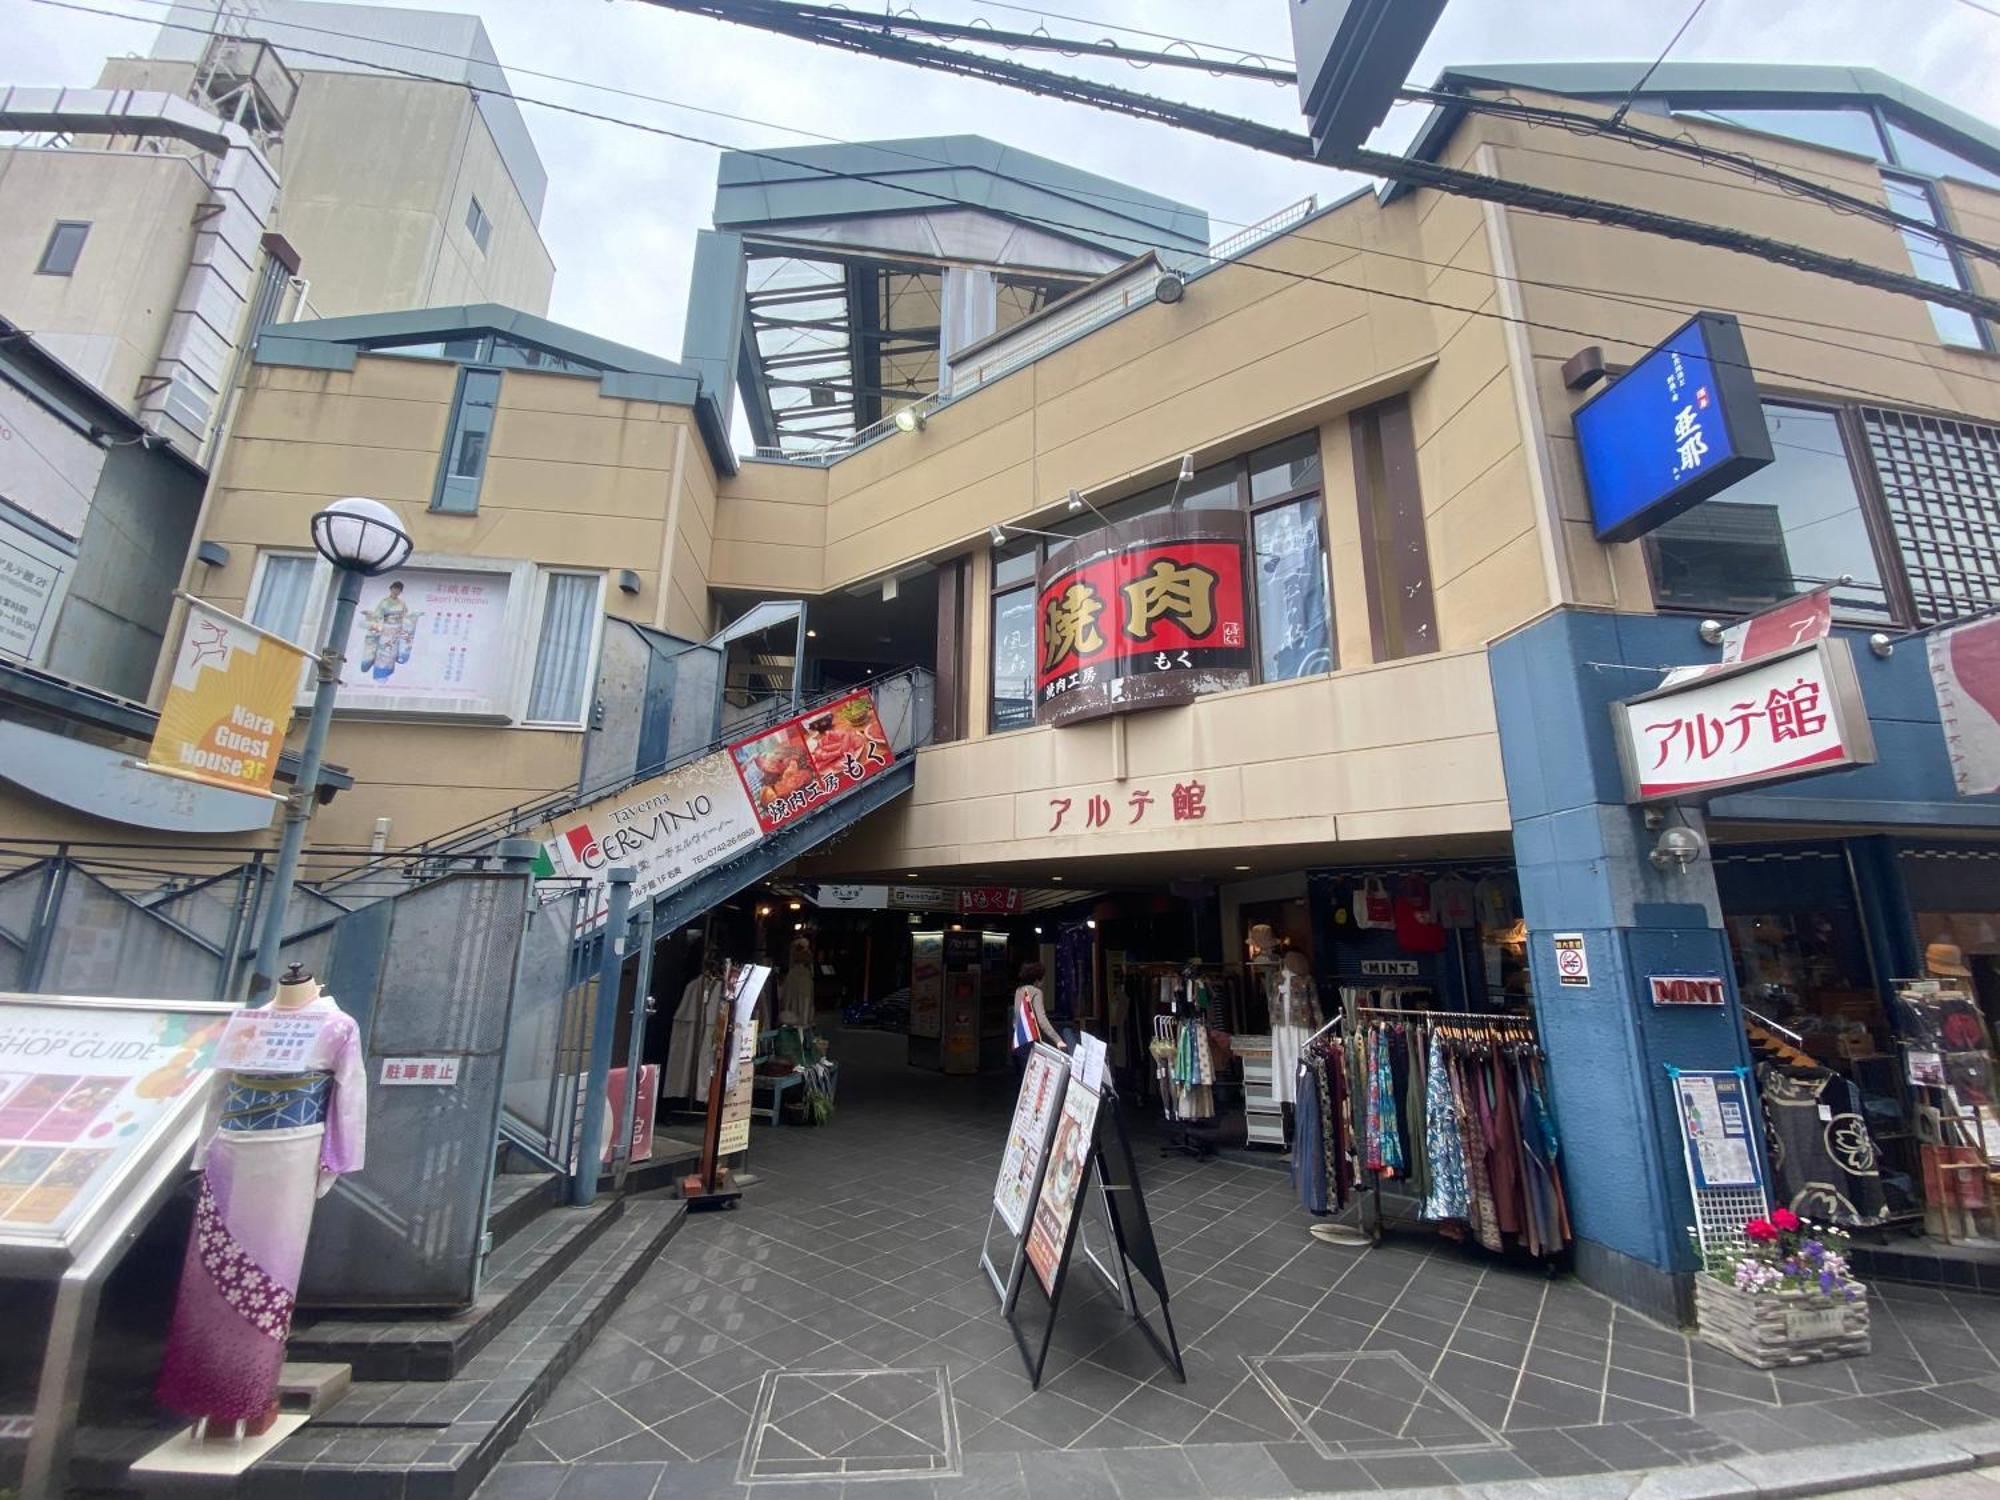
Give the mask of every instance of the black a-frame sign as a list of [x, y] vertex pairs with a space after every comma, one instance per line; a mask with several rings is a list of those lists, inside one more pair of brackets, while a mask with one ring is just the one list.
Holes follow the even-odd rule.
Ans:
[[[1067, 1278], [1078, 1247], [1100, 1273], [1168, 1368], [1185, 1384], [1186, 1374], [1171, 1318], [1166, 1277], [1144, 1199], [1137, 1166], [1115, 1091], [1105, 1086], [1093, 1129], [1089, 1178], [1095, 1182], [1111, 1229], [1113, 1265], [1098, 1257], [1084, 1232], [1085, 1205], [1079, 1201], [1071, 1215], [1050, 1285], [1045, 1289], [1032, 1267], [1022, 1274], [1004, 1311], [1034, 1387], [1039, 1388]], [[1031, 1282], [1046, 1298], [1046, 1320], [1033, 1337], [1022, 1325], [1021, 1295]], [[1132, 1272], [1156, 1295], [1164, 1341], [1138, 1303]]]

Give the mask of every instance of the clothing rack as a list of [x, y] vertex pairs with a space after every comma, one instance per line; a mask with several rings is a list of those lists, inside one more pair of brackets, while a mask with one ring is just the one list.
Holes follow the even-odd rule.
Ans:
[[[1361, 1022], [1414, 1022], [1453, 1036], [1487, 1033], [1497, 1046], [1541, 1047], [1532, 1015], [1480, 1015], [1471, 1012], [1361, 1004], [1356, 995], [1365, 988], [1379, 994], [1435, 994], [1431, 986], [1341, 983], [1342, 1010], [1336, 1018], [1346, 1037], [1352, 1038]], [[1390, 1220], [1383, 1209], [1382, 1173], [1372, 1171], [1350, 1151], [1357, 1179], [1365, 1173], [1370, 1180], [1369, 1194], [1356, 1198], [1368, 1206], [1360, 1212], [1361, 1228], [1374, 1243], [1379, 1243]], [[1356, 1117], [1349, 1132], [1350, 1142], [1358, 1143], [1364, 1132], [1358, 1115], [1365, 1105], [1366, 1087], [1355, 1088], [1349, 1109]], [[1420, 1216], [1405, 1214], [1392, 1221], [1398, 1224], [1426, 1223]], [[1329, 1028], [1323, 1026], [1314, 1041]]]
[[[1208, 1084], [1211, 1113], [1206, 1118], [1183, 1115], [1177, 1111], [1171, 1061], [1163, 1062], [1154, 1056], [1155, 1075], [1160, 1087], [1163, 1118], [1168, 1139], [1161, 1149], [1163, 1155], [1178, 1155], [1201, 1159], [1213, 1154], [1215, 1148], [1213, 1138], [1217, 1117], [1214, 1111], [1214, 1083]], [[1205, 1047], [1208, 1019], [1199, 1007], [1178, 999], [1170, 1011], [1153, 1017], [1154, 1043], [1177, 1047], [1182, 1029], [1191, 1025], [1202, 1028], [1201, 1045]]]

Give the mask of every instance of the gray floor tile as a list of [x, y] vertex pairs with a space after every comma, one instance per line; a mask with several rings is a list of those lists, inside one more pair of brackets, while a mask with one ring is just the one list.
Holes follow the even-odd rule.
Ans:
[[1105, 1462], [1121, 1500], [1204, 1500], [1209, 1493], [1188, 1456], [1176, 1448], [1154, 1447], [1122, 1450], [1105, 1454]]

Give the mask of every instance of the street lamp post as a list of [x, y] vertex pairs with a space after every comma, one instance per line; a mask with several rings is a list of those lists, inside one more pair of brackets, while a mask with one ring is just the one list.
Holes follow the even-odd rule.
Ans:
[[266, 893], [250, 996], [259, 997], [276, 976], [286, 914], [319, 781], [327, 735], [363, 579], [400, 567], [409, 557], [413, 542], [389, 507], [373, 499], [348, 496], [312, 516], [311, 533], [315, 548], [333, 566], [337, 580], [335, 606], [325, 645], [317, 657], [315, 694], [293, 790], [289, 798], [276, 865]]

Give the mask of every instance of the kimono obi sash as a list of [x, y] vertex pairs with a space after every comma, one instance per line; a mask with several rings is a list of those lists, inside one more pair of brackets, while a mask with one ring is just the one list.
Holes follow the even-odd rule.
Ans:
[[287, 1076], [233, 1073], [227, 1075], [221, 1130], [232, 1132], [268, 1131], [321, 1125], [325, 1122], [332, 1075], [324, 1071]]

